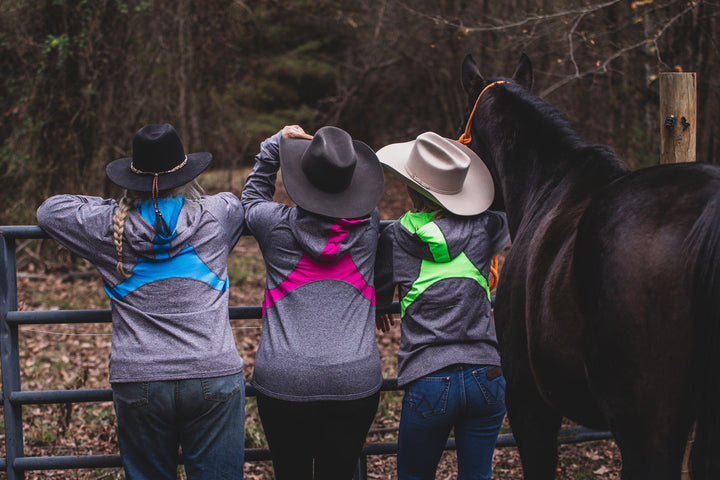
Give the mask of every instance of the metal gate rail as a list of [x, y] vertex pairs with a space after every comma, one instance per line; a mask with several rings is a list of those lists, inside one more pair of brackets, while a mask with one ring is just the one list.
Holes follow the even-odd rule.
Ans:
[[[47, 390], [43, 391], [21, 391], [19, 352], [19, 325], [111, 323], [111, 310], [17, 311], [17, 272], [15, 240], [49, 238], [39, 226], [0, 226], [0, 361], [2, 372], [2, 401], [4, 410], [6, 457], [0, 459], [0, 471], [6, 471], [8, 480], [24, 480], [26, 471], [121, 467], [121, 460], [118, 454], [74, 456], [24, 456], [22, 406], [27, 405], [108, 402], [112, 401], [112, 389]], [[397, 454], [397, 443], [367, 443], [364, 448], [355, 474], [357, 480], [367, 480], [367, 456]], [[609, 432], [594, 431], [580, 426], [561, 430], [558, 443], [573, 443], [612, 438]], [[260, 306], [234, 306], [229, 308], [230, 319], [261, 319], [262, 310]], [[245, 461], [270, 461], [269, 449], [245, 449]], [[515, 446], [513, 434], [503, 434], [498, 437], [497, 448]], [[397, 378], [383, 379], [382, 391], [398, 390]], [[252, 386], [246, 385], [246, 396], [256, 396], [256, 391]], [[455, 440], [451, 438], [446, 445], [446, 450], [456, 450]], [[396, 302], [389, 311], [399, 313], [399, 306]]]

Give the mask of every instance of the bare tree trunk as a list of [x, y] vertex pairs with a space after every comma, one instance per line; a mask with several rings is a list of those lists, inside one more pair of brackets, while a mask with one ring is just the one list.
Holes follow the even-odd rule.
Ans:
[[188, 27], [189, 0], [177, 0], [177, 12], [176, 10], [178, 62], [177, 66], [177, 84], [178, 94], [176, 127], [181, 132], [181, 136], [188, 137], [187, 132], [189, 123], [188, 120], [188, 107], [187, 103], [188, 85], [188, 70], [190, 67], [187, 52], [190, 47], [188, 45], [192, 41], [187, 41], [190, 34]]

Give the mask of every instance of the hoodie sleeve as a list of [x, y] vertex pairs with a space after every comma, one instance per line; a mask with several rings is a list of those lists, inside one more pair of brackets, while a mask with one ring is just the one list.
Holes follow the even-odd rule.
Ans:
[[277, 173], [280, 167], [279, 156], [279, 144], [282, 133], [281, 131], [262, 142], [260, 151], [255, 158], [255, 166], [246, 181], [241, 197], [241, 202], [245, 210], [245, 222], [248, 229], [256, 238], [260, 244], [264, 243], [264, 238], [281, 216], [281, 210], [289, 207], [273, 201]]
[[279, 142], [282, 134], [281, 131], [263, 141], [260, 147], [260, 151], [255, 157], [255, 166], [247, 179], [241, 195], [241, 201], [246, 211], [249, 211], [260, 202], [267, 201], [272, 201], [275, 190], [276, 177], [280, 166], [279, 159]]
[[228, 241], [228, 246], [230, 250], [234, 247], [242, 233], [245, 225], [244, 218], [244, 209], [239, 199], [233, 194], [229, 192], [222, 192], [212, 196], [206, 197], [212, 206], [212, 213], [224, 230]]
[[392, 233], [393, 225], [391, 224], [381, 232], [378, 242], [378, 248], [376, 258], [374, 280], [375, 278], [375, 288], [376, 304], [378, 308], [387, 308], [392, 304], [395, 288], [393, 266], [393, 237]]
[[49, 198], [38, 208], [37, 213], [38, 224], [49, 236], [74, 253], [84, 258], [91, 260], [95, 259], [103, 248], [113, 248], [112, 231], [112, 217], [117, 204], [115, 200], [89, 196], [69, 195], [58, 195]]
[[488, 237], [491, 247], [491, 255], [495, 255], [501, 252], [507, 245], [510, 239], [506, 214], [504, 212], [494, 211], [488, 211], [487, 228]]

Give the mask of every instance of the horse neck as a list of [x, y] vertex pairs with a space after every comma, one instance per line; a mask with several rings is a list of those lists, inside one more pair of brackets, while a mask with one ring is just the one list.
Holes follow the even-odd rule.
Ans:
[[581, 215], [586, 205], [598, 190], [629, 170], [613, 155], [606, 155], [610, 151], [603, 146], [562, 147], [561, 143], [550, 148], [540, 145], [520, 149], [509, 145], [504, 148], [503, 158], [497, 160], [497, 168], [512, 238], [523, 224], [535, 224], [555, 211], [562, 211], [566, 222], [574, 223]]
[[543, 217], [562, 203], [568, 203], [567, 210], [579, 218], [581, 205], [587, 203], [597, 190], [629, 171], [609, 147], [601, 145], [588, 145], [557, 109], [524, 91], [509, 86], [495, 91], [489, 101], [480, 103], [480, 108], [474, 115], [471, 130], [473, 141], [471, 145], [481, 158], [488, 159], [491, 169], [502, 190], [504, 207], [508, 217], [511, 236], [523, 224]]

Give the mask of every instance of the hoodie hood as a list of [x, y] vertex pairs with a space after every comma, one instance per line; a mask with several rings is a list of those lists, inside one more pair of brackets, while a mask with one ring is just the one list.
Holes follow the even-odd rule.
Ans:
[[476, 221], [476, 217], [464, 217], [456, 216], [432, 220], [432, 213], [424, 212], [408, 212], [400, 218], [397, 233], [397, 241], [399, 246], [408, 253], [417, 258], [438, 263], [447, 263], [459, 255], [465, 250], [473, 235], [473, 226]]
[[373, 217], [379, 216], [377, 208], [367, 218], [349, 220], [345, 219], [337, 219], [316, 215], [298, 207], [293, 209], [295, 214], [289, 220], [293, 235], [303, 250], [313, 259], [322, 263], [335, 263], [359, 241], [363, 241], [363, 237], [360, 233], [371, 226]]
[[155, 212], [152, 200], [146, 200], [138, 203], [126, 220], [125, 236], [131, 233], [134, 237], [132, 241], [135, 254], [142, 258], [153, 259], [172, 258], [183, 249], [198, 227], [196, 220], [199, 212], [199, 207], [193, 202], [187, 202], [183, 196], [158, 198], [158, 206], [162, 216], [169, 228], [170, 234], [166, 235], [155, 231]]

